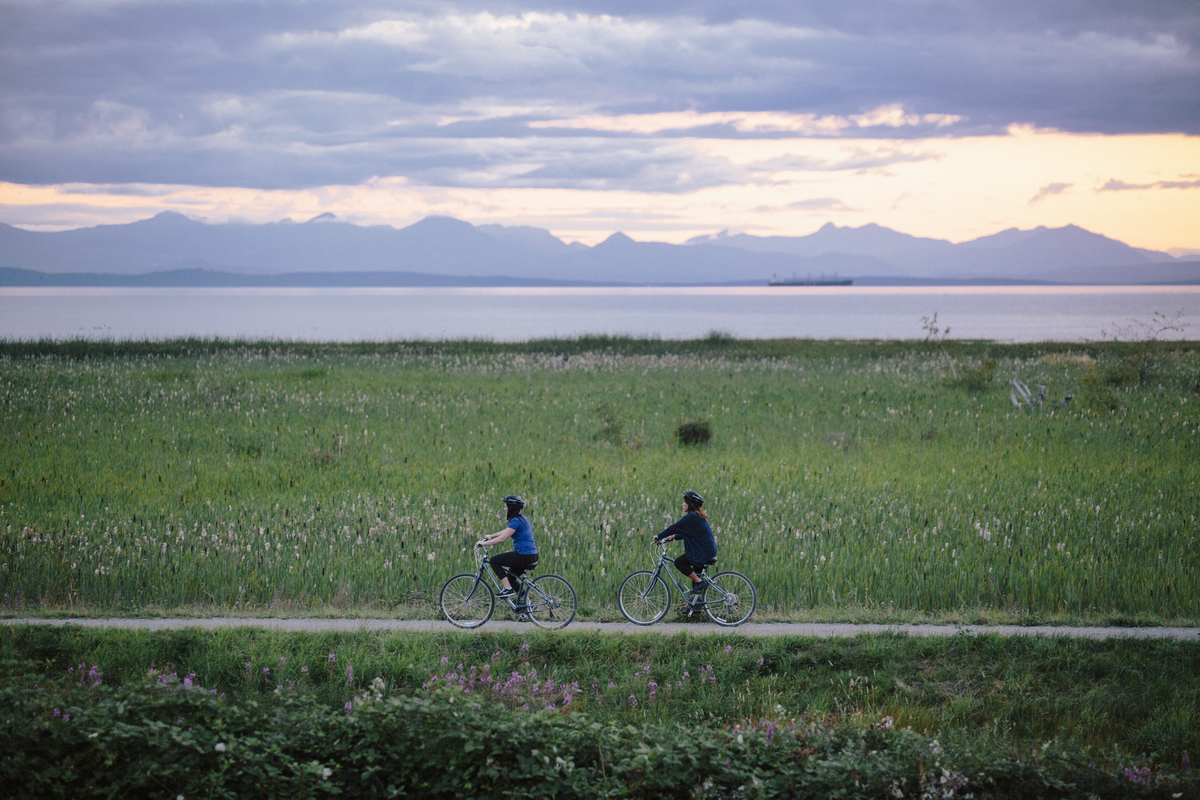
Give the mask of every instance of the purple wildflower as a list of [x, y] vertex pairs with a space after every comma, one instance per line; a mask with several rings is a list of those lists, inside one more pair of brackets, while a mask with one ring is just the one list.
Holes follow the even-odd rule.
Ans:
[[1137, 770], [1130, 768], [1126, 768], [1125, 773], [1127, 779], [1131, 782], [1139, 785], [1150, 786], [1152, 779], [1152, 775], [1151, 771], [1147, 766]]

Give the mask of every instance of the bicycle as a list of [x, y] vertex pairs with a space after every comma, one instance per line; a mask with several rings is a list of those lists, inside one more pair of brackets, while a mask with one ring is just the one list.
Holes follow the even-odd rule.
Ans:
[[[485, 548], [475, 545], [474, 555], [478, 565], [477, 572], [454, 575], [443, 585], [439, 597], [440, 608], [447, 621], [456, 626], [469, 629], [479, 627], [490, 619], [495, 607], [495, 593], [501, 590], [501, 585], [489, 567], [490, 561]], [[546, 574], [534, 579], [522, 579], [522, 587], [516, 596], [503, 599], [519, 618], [526, 617], [536, 625], [548, 629], [561, 629], [573, 620], [577, 609], [576, 591], [566, 579], [554, 574]]]
[[[757, 602], [756, 591], [748, 578], [738, 572], [728, 571], [707, 578], [709, 585], [693, 600], [675, 578], [672, 560], [667, 555], [667, 544], [658, 542], [660, 549], [659, 560], [654, 570], [635, 571], [624, 579], [617, 594], [621, 612], [630, 622], [640, 625], [651, 625], [664, 617], [671, 606], [671, 591], [661, 575], [665, 572], [687, 603], [689, 614], [701, 609], [718, 625], [733, 627], [744, 623], [754, 612]], [[705, 578], [706, 568], [700, 570], [699, 576]]]

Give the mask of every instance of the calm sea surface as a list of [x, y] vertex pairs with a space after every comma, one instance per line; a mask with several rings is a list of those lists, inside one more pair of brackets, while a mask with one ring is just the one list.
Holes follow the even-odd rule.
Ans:
[[719, 330], [743, 338], [924, 338], [920, 317], [938, 314], [938, 325], [951, 327], [951, 337], [1011, 341], [1079, 341], [1103, 338], [1102, 331], [1151, 319], [1155, 312], [1179, 317], [1185, 331], [1165, 333], [1162, 338], [1200, 339], [1200, 287], [832, 287], [554, 288], [367, 288], [333, 289], [239, 288], [0, 288], [0, 339], [81, 338], [98, 339], [167, 338], [188, 336], [326, 341], [467, 338], [505, 340], [602, 334], [694, 339]]

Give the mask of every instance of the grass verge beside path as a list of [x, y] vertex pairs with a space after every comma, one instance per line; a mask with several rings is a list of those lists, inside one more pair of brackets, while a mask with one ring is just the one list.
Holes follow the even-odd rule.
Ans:
[[476, 633], [472, 634], [287, 633], [248, 629], [156, 632], [22, 626], [0, 628], [0, 659], [36, 662], [50, 675], [82, 664], [99, 666], [108, 684], [135, 685], [152, 669], [181, 676], [240, 700], [283, 695], [308, 696], [330, 707], [340, 707], [378, 676], [390, 690], [419, 693], [444, 685], [464, 686], [516, 709], [579, 711], [604, 724], [681, 723], [725, 726], [750, 718], [795, 718], [829, 725], [873, 723], [890, 716], [898, 726], [941, 737], [959, 736], [1016, 752], [1048, 742], [1100, 759], [1115, 751], [1177, 766], [1186, 754], [1200, 753], [1200, 643], [1159, 641], [1092, 641], [960, 636], [947, 639], [917, 639], [888, 635], [839, 640], [713, 636]]

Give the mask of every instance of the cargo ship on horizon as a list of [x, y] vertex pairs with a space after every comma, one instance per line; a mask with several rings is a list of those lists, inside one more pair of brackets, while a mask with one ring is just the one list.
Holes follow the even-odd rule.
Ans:
[[853, 279], [839, 279], [835, 273], [833, 277], [827, 279], [823, 274], [817, 279], [812, 278], [811, 275], [805, 278], [801, 278], [794, 275], [789, 278], [781, 278], [776, 275], [771, 278], [768, 283], [771, 286], [849, 286], [853, 284]]

